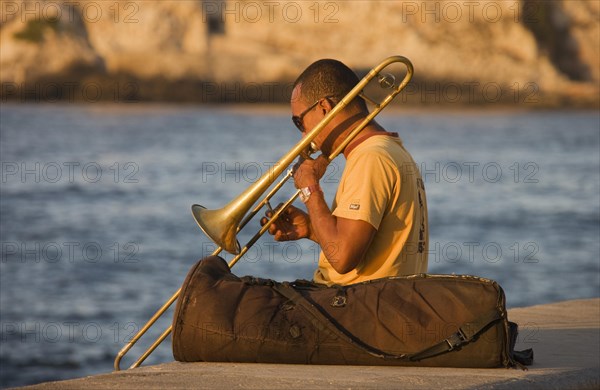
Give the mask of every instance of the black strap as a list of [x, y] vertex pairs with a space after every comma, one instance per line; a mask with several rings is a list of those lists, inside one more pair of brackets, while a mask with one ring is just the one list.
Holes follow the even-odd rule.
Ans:
[[492, 310], [482, 317], [477, 321], [462, 324], [456, 332], [444, 340], [420, 352], [411, 355], [410, 360], [413, 361], [417, 361], [451, 351], [457, 349], [470, 342], [485, 328], [490, 324], [501, 318], [500, 313], [496, 310]]
[[327, 330], [346, 342], [359, 348], [373, 356], [383, 359], [398, 359], [416, 361], [431, 357], [457, 349], [470, 342], [485, 328], [493, 322], [501, 318], [500, 313], [496, 310], [491, 311], [477, 321], [463, 324], [458, 331], [442, 341], [417, 353], [411, 354], [404, 354], [398, 355], [385, 352], [371, 346], [363, 342], [344, 329], [340, 327], [325, 316], [320, 309], [315, 306], [286, 282], [282, 283], [277, 283], [273, 286], [274, 290], [303, 308], [314, 317], [313, 323], [320, 331]]

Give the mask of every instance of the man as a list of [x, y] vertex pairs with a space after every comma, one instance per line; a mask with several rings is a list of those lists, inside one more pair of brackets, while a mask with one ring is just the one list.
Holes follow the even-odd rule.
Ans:
[[[302, 199], [309, 213], [292, 206], [288, 207], [277, 221], [268, 230], [278, 242], [308, 238], [319, 244], [322, 250], [314, 279], [316, 283], [345, 285], [385, 277], [427, 272], [428, 233], [427, 210], [424, 185], [415, 163], [396, 133], [387, 133], [376, 121], [371, 121], [353, 141], [344, 149], [343, 154], [347, 161], [332, 208], [328, 207], [319, 183], [327, 165], [326, 157], [344, 140], [351, 131], [368, 113], [364, 99], [357, 98], [333, 119], [313, 141], [313, 147], [324, 154], [314, 160], [305, 160], [297, 166], [294, 176], [295, 186], [303, 191]], [[326, 59], [313, 63], [298, 78], [294, 84], [291, 100], [292, 120], [304, 136], [322, 120], [359, 81], [353, 71], [339, 61]], [[266, 224], [266, 217], [260, 223]]]

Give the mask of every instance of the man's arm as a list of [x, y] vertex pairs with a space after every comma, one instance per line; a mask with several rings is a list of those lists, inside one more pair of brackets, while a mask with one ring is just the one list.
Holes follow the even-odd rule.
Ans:
[[[308, 210], [308, 214], [291, 205], [283, 211], [282, 216], [270, 226], [269, 233], [273, 235], [276, 241], [284, 241], [308, 238], [319, 244], [325, 256], [335, 270], [342, 275], [356, 268], [364, 258], [376, 232], [375, 227], [366, 221], [334, 216], [325, 201], [322, 191], [316, 191], [310, 195], [305, 204]], [[328, 163], [326, 158], [321, 156], [315, 160], [307, 160], [297, 167], [294, 177], [295, 184], [298, 189], [318, 183], [323, 174]], [[267, 217], [261, 219], [261, 225], [265, 225], [272, 214], [270, 211], [266, 213]]]
[[[366, 221], [357, 220], [334, 216], [325, 201], [323, 191], [316, 191], [310, 195], [305, 204], [309, 213], [310, 228], [308, 238], [318, 243], [330, 264], [338, 273], [345, 274], [356, 268], [364, 258], [376, 232], [375, 227]], [[303, 188], [318, 183], [324, 174], [329, 161], [322, 155], [316, 159], [303, 161], [296, 169], [294, 180], [297, 188]]]
[[311, 231], [309, 238], [318, 243], [328, 261], [338, 273], [345, 274], [356, 268], [364, 258], [377, 230], [370, 223], [360, 220], [355, 220], [334, 216], [326, 203], [322, 192], [318, 191], [310, 195], [306, 205], [310, 218]]

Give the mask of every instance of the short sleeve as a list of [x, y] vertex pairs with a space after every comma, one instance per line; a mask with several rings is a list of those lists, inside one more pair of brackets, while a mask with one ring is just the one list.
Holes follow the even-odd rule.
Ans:
[[399, 184], [397, 168], [386, 155], [367, 150], [359, 155], [351, 157], [347, 163], [336, 197], [336, 205], [332, 215], [354, 220], [362, 220], [371, 224], [377, 230], [385, 213], [395, 188]]

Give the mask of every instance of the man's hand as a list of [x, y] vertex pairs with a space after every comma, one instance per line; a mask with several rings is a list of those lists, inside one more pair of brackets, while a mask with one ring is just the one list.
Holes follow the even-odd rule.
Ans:
[[325, 156], [321, 155], [313, 160], [304, 160], [296, 165], [294, 168], [294, 177], [295, 187], [299, 189], [302, 188], [317, 184], [324, 174], [329, 163], [328, 159]]
[[[275, 241], [282, 241], [297, 240], [303, 238], [310, 238], [311, 233], [309, 216], [301, 210], [291, 205], [290, 205], [281, 213], [279, 218], [269, 226], [269, 233], [274, 236]], [[271, 211], [266, 211], [266, 217], [262, 218], [260, 222], [263, 227], [268, 222], [267, 218], [271, 218], [273, 214]], [[283, 205], [281, 204], [275, 209], [278, 209]]]

